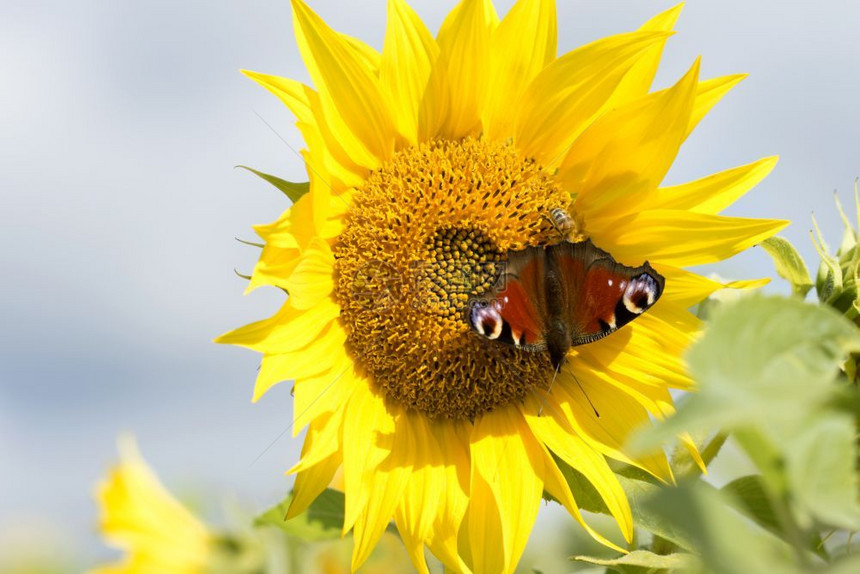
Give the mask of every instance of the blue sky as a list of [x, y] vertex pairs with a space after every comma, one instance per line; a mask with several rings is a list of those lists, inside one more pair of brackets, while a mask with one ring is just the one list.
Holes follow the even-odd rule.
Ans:
[[[254, 463], [255, 458], [287, 427], [291, 406], [288, 384], [276, 388], [255, 406], [249, 402], [258, 359], [252, 352], [211, 344], [216, 334], [275, 312], [282, 296], [263, 290], [245, 298], [233, 268], [250, 272], [257, 252], [232, 240], [234, 236], [252, 239], [250, 224], [273, 220], [287, 205], [282, 196], [234, 165], [245, 164], [295, 180], [303, 179], [303, 164], [254, 113], [258, 113], [297, 150], [302, 144], [291, 115], [278, 101], [237, 73], [241, 67], [307, 80], [295, 46], [288, 0], [214, 2], [5, 0], [0, 5], [0, 267], [5, 275], [0, 288], [0, 547], [20, 525], [50, 525], [60, 544], [79, 549], [86, 561], [108, 555], [96, 541], [91, 489], [115, 455], [116, 433], [129, 429], [137, 435], [142, 450], [170, 486], [185, 492], [233, 494], [253, 509], [272, 503], [289, 487], [283, 472], [296, 459], [299, 442], [286, 435]], [[860, 174], [860, 42], [855, 38], [860, 6], [852, 1], [690, 0], [667, 49], [656, 86], [670, 85], [701, 53], [703, 77], [742, 72], [752, 74], [707, 117], [687, 143], [667, 180], [675, 184], [776, 153], [783, 158], [773, 175], [729, 211], [733, 215], [779, 217], [796, 221], [785, 233], [810, 261], [815, 257], [807, 236], [812, 210], [835, 244], [841, 232], [832, 199], [834, 189], [848, 202], [854, 177]], [[559, 1], [560, 50], [564, 51], [606, 34], [630, 30], [674, 2], [661, 0]], [[309, 1], [335, 29], [382, 47], [385, 1]], [[726, 277], [772, 276], [767, 258], [754, 251], [718, 268]], [[411, 3], [435, 32], [452, 3], [424, 1]], [[502, 14], [512, 2], [496, 2]]]

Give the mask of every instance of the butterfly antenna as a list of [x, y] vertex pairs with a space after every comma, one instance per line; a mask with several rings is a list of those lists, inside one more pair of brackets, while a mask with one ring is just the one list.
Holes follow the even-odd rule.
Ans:
[[590, 398], [577, 378], [574, 372], [571, 369], [570, 372], [572, 374], [575, 381], [590, 405], [596, 417], [600, 419], [600, 415]]
[[549, 386], [546, 391], [545, 395], [541, 396], [541, 406], [537, 414], [538, 418], [541, 416], [546, 405], [546, 400], [548, 396], [559, 373], [560, 368], [561, 364], [556, 366], [553, 377]]

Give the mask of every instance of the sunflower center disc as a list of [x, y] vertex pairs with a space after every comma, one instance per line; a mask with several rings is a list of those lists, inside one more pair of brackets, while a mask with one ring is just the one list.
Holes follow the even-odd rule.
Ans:
[[521, 159], [511, 147], [467, 138], [460, 141], [436, 140], [397, 152], [390, 161], [372, 173], [356, 194], [342, 234], [334, 248], [337, 276], [336, 296], [342, 309], [341, 319], [348, 333], [348, 343], [357, 362], [364, 367], [374, 385], [392, 400], [435, 418], [469, 419], [524, 397], [535, 385], [545, 385], [552, 367], [544, 353], [531, 353], [483, 339], [471, 331], [465, 318], [470, 298], [482, 295], [493, 286], [507, 251], [558, 240], [548, 214], [555, 208], [567, 208], [570, 199], [535, 162]]

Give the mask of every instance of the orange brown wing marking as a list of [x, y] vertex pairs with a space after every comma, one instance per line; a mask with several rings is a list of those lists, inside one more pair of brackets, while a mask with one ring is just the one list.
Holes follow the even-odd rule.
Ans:
[[499, 311], [502, 318], [509, 328], [512, 343], [519, 346], [531, 346], [541, 344], [543, 339], [541, 327], [539, 323], [540, 317], [527, 292], [520, 280], [508, 276], [506, 286], [498, 295], [496, 300], [499, 304]]
[[664, 279], [646, 263], [636, 268], [626, 266], [619, 263], [608, 253], [598, 248], [589, 240], [578, 243], [563, 243], [556, 246], [554, 254], [565, 288], [567, 318], [572, 328], [572, 345], [580, 345], [600, 339], [625, 325], [649, 309], [662, 294]]

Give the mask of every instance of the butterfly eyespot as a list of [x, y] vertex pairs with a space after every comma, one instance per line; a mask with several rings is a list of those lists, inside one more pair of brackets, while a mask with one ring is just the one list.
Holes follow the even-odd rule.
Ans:
[[495, 306], [484, 300], [480, 300], [473, 303], [469, 317], [469, 321], [473, 329], [481, 335], [490, 339], [494, 339], [498, 338], [502, 331], [503, 325], [503, 320]]
[[625, 291], [623, 298], [624, 305], [629, 312], [636, 314], [641, 314], [654, 303], [658, 295], [659, 286], [656, 280], [648, 274], [645, 273], [632, 280]]

